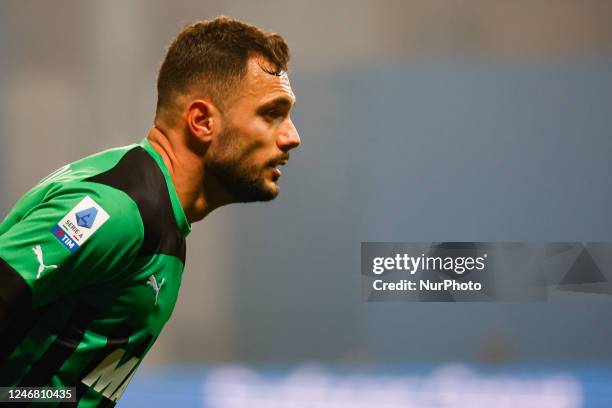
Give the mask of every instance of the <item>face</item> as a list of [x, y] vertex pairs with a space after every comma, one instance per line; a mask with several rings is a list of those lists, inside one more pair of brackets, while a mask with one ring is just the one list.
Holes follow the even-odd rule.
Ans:
[[266, 67], [266, 62], [252, 57], [249, 61], [247, 77], [243, 79], [240, 91], [236, 92], [223, 115], [223, 129], [211, 145], [211, 155], [206, 164], [207, 174], [216, 177], [219, 185], [223, 187], [235, 202], [270, 201], [279, 194], [278, 181], [282, 174], [279, 167], [285, 165], [289, 159], [289, 151], [300, 144], [299, 135], [290, 117], [290, 111], [296, 101], [286, 72], [279, 76], [267, 73], [261, 66]]

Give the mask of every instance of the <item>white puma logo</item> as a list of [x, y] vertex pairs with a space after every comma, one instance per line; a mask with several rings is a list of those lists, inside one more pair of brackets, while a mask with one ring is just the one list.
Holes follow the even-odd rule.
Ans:
[[158, 287], [157, 281], [154, 275], [150, 275], [148, 281], [147, 280], [147, 285], [151, 287], [154, 290], [155, 294], [155, 303], [153, 304], [157, 305], [158, 295], [165, 281], [165, 277], [164, 279], [163, 277]]
[[43, 259], [43, 253], [42, 249], [40, 245], [38, 245], [32, 248], [32, 249], [35, 254], [39, 264], [38, 272], [36, 278], [37, 280], [45, 269], [50, 269], [52, 270], [57, 268], [59, 266], [55, 265], [45, 265]]

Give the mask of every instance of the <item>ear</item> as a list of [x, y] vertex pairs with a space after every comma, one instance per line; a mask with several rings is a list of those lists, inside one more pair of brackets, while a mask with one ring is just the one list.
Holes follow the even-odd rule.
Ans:
[[217, 108], [209, 101], [198, 99], [196, 100], [192, 100], [187, 109], [187, 126], [191, 134], [200, 142], [209, 144], [212, 140], [213, 136], [220, 128], [221, 115]]

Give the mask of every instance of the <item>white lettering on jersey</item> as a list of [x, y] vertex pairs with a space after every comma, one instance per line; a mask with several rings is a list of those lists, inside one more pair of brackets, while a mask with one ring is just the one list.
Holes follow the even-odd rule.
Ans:
[[139, 358], [133, 357], [123, 364], [119, 366], [119, 362], [125, 353], [124, 349], [117, 349], [109, 355], [81, 381], [89, 387], [93, 387], [95, 391], [102, 393], [106, 397], [116, 402], [119, 399], [136, 370], [134, 369], [138, 364]]
[[39, 186], [44, 184], [58, 179], [61, 177], [71, 173], [72, 171], [70, 168], [70, 164], [67, 164], [48, 175], [39, 182]]

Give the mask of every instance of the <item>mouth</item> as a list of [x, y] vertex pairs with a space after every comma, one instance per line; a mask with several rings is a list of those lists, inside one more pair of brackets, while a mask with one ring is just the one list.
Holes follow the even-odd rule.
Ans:
[[282, 174], [281, 170], [277, 167], [286, 165], [288, 161], [287, 159], [282, 159], [284, 160], [275, 161], [270, 164], [271, 169], [272, 167], [272, 172], [274, 181], [278, 180], [282, 175]]

